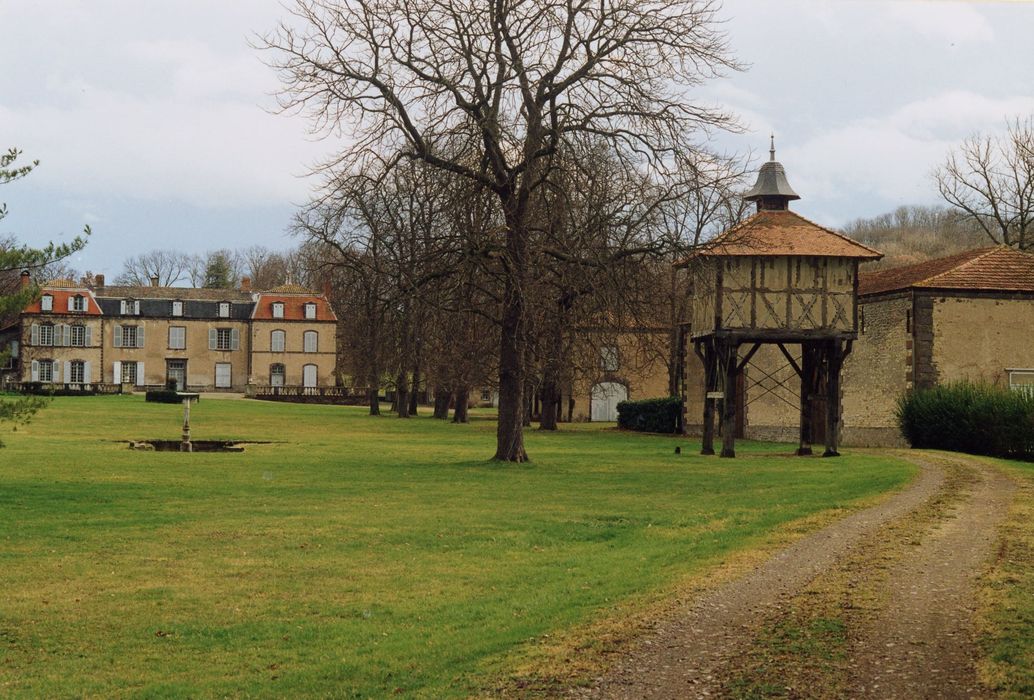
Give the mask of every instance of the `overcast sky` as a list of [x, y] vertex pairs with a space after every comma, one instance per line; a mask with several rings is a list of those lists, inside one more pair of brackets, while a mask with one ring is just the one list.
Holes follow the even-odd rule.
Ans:
[[[277, 0], [177, 0], [170, 2], [134, 0], [0, 0], [0, 147], [17, 146], [42, 165], [28, 178], [0, 189], [11, 214], [0, 223], [0, 231], [35, 245], [69, 238], [88, 222], [95, 236], [73, 266], [114, 275], [126, 256], [162, 246], [194, 251], [259, 244], [278, 249], [295, 244], [286, 234], [293, 211], [307, 199], [312, 183], [304, 177], [308, 168], [340, 144], [310, 138], [304, 119], [270, 113], [277, 79], [248, 45], [248, 36], [272, 28], [283, 12]], [[1034, 24], [1034, 4], [1018, 3], [727, 0], [722, 13], [733, 50], [749, 69], [710, 84], [698, 93], [701, 101], [716, 100], [742, 117], [746, 133], [720, 137], [717, 147], [767, 157], [768, 133], [775, 132], [778, 155], [801, 199], [795, 210], [833, 227], [905, 204], [938, 202], [929, 174], [950, 148], [973, 131], [1001, 130], [1007, 118], [1034, 114], [1034, 44], [1028, 36]]]

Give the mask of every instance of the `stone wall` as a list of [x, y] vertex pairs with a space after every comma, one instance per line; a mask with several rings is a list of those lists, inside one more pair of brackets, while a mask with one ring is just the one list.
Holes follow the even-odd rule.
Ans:
[[1034, 367], [1034, 299], [1018, 296], [993, 298], [988, 296], [968, 295], [937, 296], [928, 295], [934, 329], [930, 363], [935, 381], [939, 383], [961, 380], [983, 381], [1007, 386], [1008, 378], [1005, 369]]

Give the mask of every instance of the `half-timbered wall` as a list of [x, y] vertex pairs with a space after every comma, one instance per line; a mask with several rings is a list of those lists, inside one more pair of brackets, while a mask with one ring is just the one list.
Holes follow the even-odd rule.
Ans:
[[715, 330], [715, 320], [720, 319], [720, 330], [779, 330], [802, 331], [816, 330], [850, 332], [855, 330], [854, 290], [855, 286], [856, 261], [848, 258], [777, 256], [716, 258], [713, 266], [702, 265], [694, 277], [695, 295], [693, 325], [693, 336], [702, 336]]

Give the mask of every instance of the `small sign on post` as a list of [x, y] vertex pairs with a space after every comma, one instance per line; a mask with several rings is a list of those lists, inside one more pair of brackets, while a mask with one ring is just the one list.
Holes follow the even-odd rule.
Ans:
[[720, 391], [710, 391], [706, 393], [706, 399], [724, 399], [724, 392]]

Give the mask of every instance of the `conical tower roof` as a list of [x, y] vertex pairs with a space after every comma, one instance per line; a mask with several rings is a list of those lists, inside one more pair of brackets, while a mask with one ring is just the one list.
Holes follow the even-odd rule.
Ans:
[[770, 160], [762, 165], [759, 171], [757, 179], [753, 187], [744, 194], [745, 201], [754, 201], [758, 203], [758, 209], [785, 210], [789, 208], [789, 201], [801, 198], [792, 188], [787, 180], [785, 170], [781, 163], [775, 161], [774, 135], [772, 136], [770, 146]]

